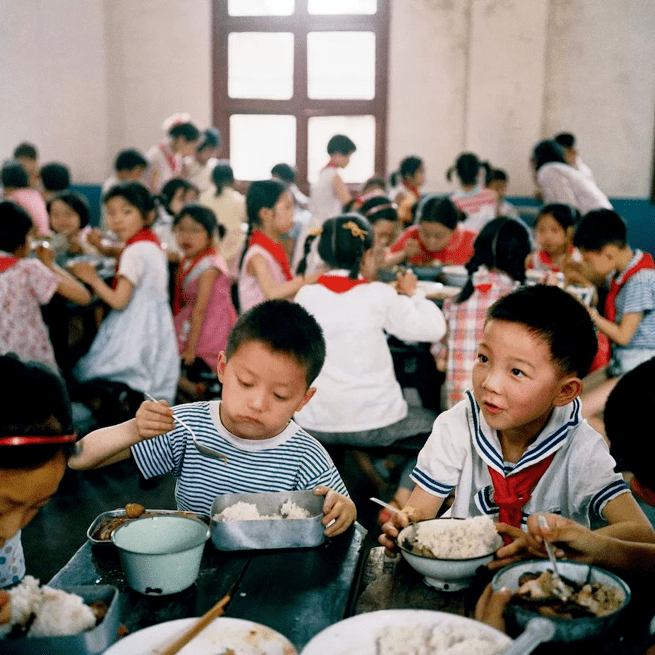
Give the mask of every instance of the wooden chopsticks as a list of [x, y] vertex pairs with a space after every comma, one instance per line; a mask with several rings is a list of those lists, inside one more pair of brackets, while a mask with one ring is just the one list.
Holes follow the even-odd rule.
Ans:
[[159, 653], [159, 655], [175, 655], [216, 618], [222, 615], [225, 607], [231, 599], [231, 595], [227, 594], [211, 608], [193, 625], [164, 650]]

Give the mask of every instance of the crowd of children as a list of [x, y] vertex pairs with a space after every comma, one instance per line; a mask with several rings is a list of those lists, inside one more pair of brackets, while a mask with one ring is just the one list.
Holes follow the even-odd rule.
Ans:
[[[116, 384], [133, 393], [129, 421], [99, 421], [71, 453], [72, 415], [64, 391], [58, 390], [43, 418], [2, 418], [0, 446], [13, 456], [0, 465], [0, 498], [30, 507], [9, 527], [1, 523], [0, 543], [11, 545], [11, 569], [0, 567], [0, 588], [24, 575], [19, 529], [56, 489], [66, 464], [79, 469], [101, 467], [132, 456], [145, 479], [170, 472], [178, 478], [175, 501], [180, 509], [207, 513], [214, 497], [223, 493], [311, 489], [325, 497], [323, 522], [328, 536], [340, 535], [356, 518], [356, 509], [328, 452], [334, 446], [380, 449], [418, 435], [425, 441], [394, 499], [426, 519], [441, 514], [455, 489], [452, 516], [493, 516], [506, 540], [491, 568], [542, 550], [543, 538], [558, 542], [560, 550], [613, 566], [654, 568], [654, 500], [649, 470], [622, 437], [616, 399], [639, 377], [646, 400], [652, 397], [652, 368], [655, 357], [655, 263], [652, 256], [630, 246], [626, 226], [579, 157], [573, 135], [564, 133], [535, 145], [531, 161], [543, 203], [531, 232], [506, 196], [508, 175], [471, 152], [462, 152], [446, 175], [457, 184], [451, 194], [423, 194], [427, 171], [420, 156], [405, 157], [391, 180], [373, 178], [355, 193], [340, 176], [357, 147], [347, 135], [335, 135], [327, 145], [327, 160], [307, 198], [296, 185], [294, 168], [280, 163], [269, 178], [252, 182], [239, 193], [229, 161], [220, 160], [220, 136], [214, 128], [202, 131], [184, 114], [165, 122], [166, 138], [143, 155], [136, 149], [121, 150], [102, 192], [101, 224], [95, 228], [87, 198], [70, 189], [70, 172], [59, 162], [39, 167], [36, 147], [21, 143], [2, 168], [3, 199], [0, 204], [0, 364], [37, 385], [69, 385], [71, 397], [94, 411], [94, 391]], [[60, 370], [40, 309], [57, 294], [78, 305], [98, 299], [104, 307], [91, 345], [68, 372]], [[440, 413], [407, 402], [394, 368], [388, 337], [431, 344], [434, 367], [445, 375]], [[426, 298], [411, 267], [465, 266], [468, 277], [463, 289], [439, 305]], [[5, 467], [39, 479], [30, 498], [16, 500], [2, 485]], [[380, 542], [391, 551], [408, 515], [398, 512], [383, 525]], [[571, 284], [595, 290], [590, 308], [563, 288]], [[2, 439], [21, 435], [53, 439], [18, 449]], [[604, 337], [610, 357], [593, 381], [585, 377], [598, 361]], [[116, 260], [113, 279], [102, 275], [95, 263], [110, 256]], [[187, 428], [173, 421], [179, 415], [215, 458], [199, 452]], [[538, 529], [531, 515], [549, 514], [551, 529]], [[632, 475], [619, 473], [613, 454]]]

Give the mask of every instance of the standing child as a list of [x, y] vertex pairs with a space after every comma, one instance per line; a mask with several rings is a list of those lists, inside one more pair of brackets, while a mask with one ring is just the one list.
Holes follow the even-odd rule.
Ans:
[[226, 262], [218, 251], [218, 240], [225, 232], [225, 228], [217, 222], [214, 213], [209, 209], [196, 203], [187, 206], [175, 217], [173, 225], [175, 236], [183, 257], [178, 270], [173, 301], [174, 320], [183, 368], [183, 375], [180, 379], [180, 388], [200, 397], [204, 392], [199, 373], [213, 372], [217, 358], [225, 349], [228, 335], [238, 317], [231, 301], [231, 282]]
[[166, 252], [169, 261], [175, 263], [179, 262], [182, 253], [179, 251], [173, 231], [173, 219], [188, 204], [197, 202], [199, 194], [197, 189], [190, 181], [176, 176], [165, 183], [157, 197], [158, 205], [157, 216], [152, 228]]
[[281, 236], [290, 231], [293, 225], [293, 212], [294, 208], [292, 196], [283, 183], [275, 180], [254, 181], [249, 187], [246, 198], [246, 208], [248, 220], [247, 247], [242, 253], [239, 265], [238, 291], [240, 312], [246, 312], [255, 305], [268, 299], [292, 298], [305, 283], [315, 281], [319, 275], [308, 276], [300, 275], [293, 276], [287, 255], [280, 241]]
[[[240, 317], [229, 336], [226, 350], [218, 357], [217, 374], [223, 386], [221, 401], [199, 402], [170, 408], [166, 403], [144, 402], [133, 420], [90, 433], [81, 442], [81, 453], [69, 462], [76, 469], [97, 468], [132, 456], [146, 477], [172, 472], [178, 479], [175, 494], [179, 510], [208, 513], [216, 496], [228, 493], [255, 493], [314, 489], [316, 494], [325, 496], [323, 524], [327, 526], [326, 535], [333, 536], [346, 530], [356, 517], [356, 510], [335, 467], [323, 447], [292, 420], [293, 414], [309, 402], [315, 391], [310, 385], [319, 373], [325, 356], [325, 344], [321, 330], [314, 319], [298, 305], [284, 301], [269, 301], [259, 305]], [[183, 427], [174, 423], [173, 415], [178, 415], [206, 448], [214, 449], [216, 457], [207, 456], [196, 448], [191, 434]]]
[[[79, 304], [89, 304], [91, 297], [87, 289], [69, 274], [56, 265], [54, 250], [41, 246], [37, 247], [36, 252], [39, 259], [29, 258], [33, 224], [29, 215], [19, 206], [9, 201], [1, 201], [0, 206], [0, 353], [13, 352], [24, 359], [38, 361], [57, 371], [58, 369], [49, 335], [41, 313], [41, 305], [48, 304], [55, 293]], [[6, 382], [5, 387], [12, 386]]]
[[168, 269], [166, 257], [156, 236], [150, 228], [155, 216], [155, 200], [146, 188], [137, 182], [117, 184], [103, 198], [110, 227], [126, 245], [118, 262], [114, 283], [110, 287], [101, 279], [92, 265], [87, 263], [73, 264], [72, 272], [89, 285], [100, 298], [111, 307], [111, 311], [102, 323], [89, 351], [77, 364], [73, 374], [81, 383], [99, 378], [123, 383], [134, 390], [173, 400], [179, 375], [179, 363], [174, 325], [168, 299]]
[[446, 337], [440, 346], [435, 344], [432, 351], [437, 361], [437, 368], [446, 373], [446, 407], [450, 408], [462, 400], [465, 391], [471, 388], [471, 375], [476, 359], [478, 345], [482, 339], [487, 311], [495, 301], [514, 290], [517, 286], [525, 282], [525, 261], [531, 247], [529, 235], [524, 225], [513, 219], [500, 217], [487, 224], [478, 235], [474, 243], [474, 254], [466, 266], [469, 276], [465, 285], [456, 298], [448, 298], [444, 303], [443, 311], [447, 325]]
[[616, 384], [619, 377], [655, 355], [655, 263], [651, 255], [630, 247], [627, 240], [627, 225], [624, 219], [612, 210], [600, 209], [588, 212], [577, 226], [573, 241], [581, 253], [585, 263], [598, 279], [605, 279], [611, 275], [610, 287], [606, 299], [603, 316], [593, 308], [589, 310], [592, 320], [599, 331], [606, 335], [612, 345], [612, 360], [608, 370], [609, 378], [584, 394], [583, 398], [586, 418], [600, 431], [604, 431], [601, 414], [609, 394]]
[[473, 243], [477, 232], [462, 228], [459, 224], [463, 215], [450, 198], [436, 195], [431, 195], [424, 198], [419, 204], [416, 214], [416, 224], [406, 229], [391, 247], [386, 259], [386, 265], [394, 265], [404, 262], [418, 266], [430, 266], [436, 260], [446, 265], [461, 265], [466, 263], [473, 254]]
[[[417, 485], [406, 505], [417, 509], [418, 519], [434, 518], [448, 493], [458, 487], [451, 513], [456, 517], [486, 515], [500, 519], [499, 530], [516, 541], [498, 550], [496, 567], [519, 555], [526, 544], [522, 529], [529, 514], [554, 511], [588, 526], [597, 519], [608, 524], [600, 530], [605, 534], [635, 541], [655, 541], [655, 534], [621, 477], [603, 439], [582, 418], [579, 400], [583, 381], [596, 352], [597, 344], [593, 325], [585, 307], [571, 295], [555, 286], [538, 285], [520, 288], [500, 299], [490, 308], [473, 371], [473, 392], [467, 392], [464, 400], [438, 417], [431, 435], [420, 454], [412, 478]], [[407, 516], [397, 514], [384, 527], [380, 542], [387, 547], [394, 547], [399, 527], [407, 525]]]
[[220, 133], [217, 128], [213, 127], [202, 132], [195, 154], [192, 156], [187, 156], [184, 160], [185, 173], [190, 182], [197, 188], [201, 194], [209, 190], [212, 184], [212, 172], [218, 161], [218, 156], [220, 148]]

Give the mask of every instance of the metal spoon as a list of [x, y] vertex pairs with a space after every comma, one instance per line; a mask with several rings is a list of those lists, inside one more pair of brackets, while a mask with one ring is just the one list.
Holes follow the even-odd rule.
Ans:
[[[557, 563], [551, 543], [544, 539], [544, 544], [553, 569], [554, 592], [564, 603], [569, 599], [569, 593], [567, 588], [560, 576]], [[540, 527], [548, 529], [550, 527], [546, 518], [543, 514], [538, 514], [538, 523]]]
[[[200, 443], [199, 443], [193, 430], [184, 421], [174, 414], [173, 419], [189, 432], [192, 438], [195, 447], [199, 452], [208, 457], [215, 459], [219, 459], [225, 462], [228, 462], [228, 457], [222, 453]], [[156, 403], [159, 402], [147, 392], [143, 392], [148, 399]]]
[[538, 645], [551, 639], [555, 633], [555, 627], [553, 623], [546, 619], [541, 617], [536, 617], [529, 621], [523, 633], [521, 633], [507, 649], [503, 655], [525, 655], [532, 652]]

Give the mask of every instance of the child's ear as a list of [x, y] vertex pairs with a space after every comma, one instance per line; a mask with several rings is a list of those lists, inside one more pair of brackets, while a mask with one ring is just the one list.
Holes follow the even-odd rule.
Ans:
[[563, 406], [571, 402], [582, 393], [584, 386], [582, 381], [579, 377], [570, 376], [562, 379], [560, 383], [560, 389], [553, 402], [553, 406]]
[[303, 398], [297, 407], [295, 411], [299, 411], [309, 402], [316, 392], [316, 387], [311, 387], [307, 389], [307, 390]]
[[153, 225], [156, 219], [156, 211], [157, 210], [153, 209], [146, 214], [146, 225], [149, 227]]
[[224, 351], [221, 351], [218, 356], [217, 363], [217, 374], [219, 381], [222, 385], [223, 381], [225, 368], [227, 361], [226, 356]]

